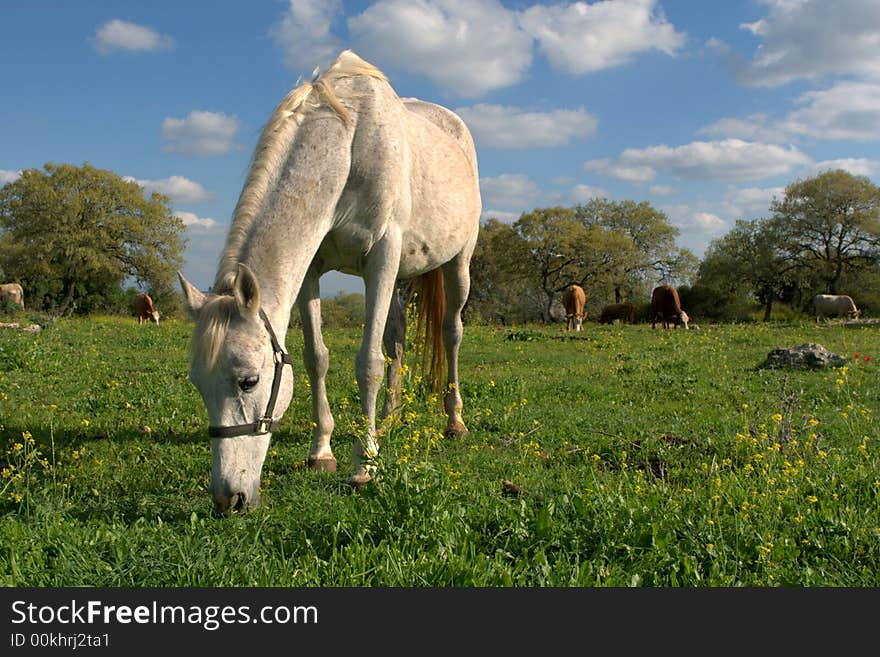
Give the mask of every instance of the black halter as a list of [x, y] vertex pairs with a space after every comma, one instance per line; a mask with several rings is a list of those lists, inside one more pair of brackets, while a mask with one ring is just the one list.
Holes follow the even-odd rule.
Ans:
[[284, 364], [292, 364], [289, 354], [283, 351], [267, 316], [261, 308], [259, 314], [269, 334], [275, 363], [272, 386], [267, 407], [263, 416], [254, 423], [221, 427], [209, 426], [208, 435], [213, 438], [223, 438], [255, 434], [260, 435], [272, 432], [276, 429], [279, 421], [272, 418], [280, 386]]

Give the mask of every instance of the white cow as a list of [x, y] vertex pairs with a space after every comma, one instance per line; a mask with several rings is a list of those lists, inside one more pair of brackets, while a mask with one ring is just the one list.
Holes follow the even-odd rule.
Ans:
[[813, 303], [815, 308], [817, 322], [827, 317], [840, 316], [855, 318], [859, 316], [861, 312], [856, 305], [850, 296], [844, 295], [816, 294], [813, 299]]

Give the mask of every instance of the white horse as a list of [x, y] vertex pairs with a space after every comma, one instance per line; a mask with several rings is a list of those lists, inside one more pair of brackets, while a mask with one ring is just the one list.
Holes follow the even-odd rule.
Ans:
[[329, 443], [334, 426], [324, 383], [330, 359], [321, 334], [319, 277], [330, 269], [361, 276], [365, 282], [366, 312], [363, 338], [355, 363], [365, 429], [354, 445], [354, 487], [370, 481], [378, 448], [376, 437], [376, 403], [383, 376], [383, 345], [390, 359], [383, 415], [394, 412], [399, 401], [400, 371], [405, 333], [405, 312], [395, 291], [397, 281], [420, 280], [422, 307], [443, 300], [446, 309], [436, 321], [445, 350], [447, 435], [466, 434], [458, 383], [458, 354], [462, 336], [461, 312], [470, 290], [469, 265], [478, 235], [481, 207], [476, 156], [471, 133], [457, 115], [438, 105], [414, 99], [400, 100], [380, 70], [346, 49], [323, 75], [294, 89], [278, 106], [262, 132], [234, 214], [211, 294], [203, 294], [178, 273], [188, 308], [196, 321], [191, 348], [190, 379], [201, 394], [209, 416], [213, 458], [211, 488], [216, 510], [225, 514], [258, 505], [261, 470], [272, 433], [292, 398], [293, 377], [284, 343], [293, 304], [298, 305], [304, 333], [303, 361], [311, 386], [313, 431], [308, 463], [312, 469], [334, 471], [337, 463]]

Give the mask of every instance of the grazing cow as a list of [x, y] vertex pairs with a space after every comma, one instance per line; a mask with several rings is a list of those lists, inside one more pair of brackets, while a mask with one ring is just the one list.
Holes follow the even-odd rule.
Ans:
[[625, 323], [634, 323], [635, 311], [634, 306], [630, 303], [617, 303], [606, 305], [602, 308], [599, 320], [599, 324], [610, 324], [619, 319]]
[[20, 306], [24, 310], [24, 301], [23, 290], [20, 284], [16, 283], [8, 283], [6, 284], [0, 284], [0, 301], [4, 301], [8, 300]]
[[133, 300], [134, 311], [139, 324], [147, 321], [151, 321], [157, 324], [159, 323], [160, 311], [154, 308], [151, 297], [145, 293], [140, 293]]
[[813, 298], [813, 302], [815, 309], [817, 322], [827, 317], [844, 316], [855, 319], [862, 313], [859, 310], [851, 297], [847, 295], [816, 294]]
[[585, 293], [582, 287], [572, 284], [565, 289], [562, 300], [563, 305], [565, 309], [567, 320], [567, 330], [581, 331], [584, 315], [585, 297]]
[[665, 330], [673, 323], [676, 327], [680, 325], [688, 330], [689, 317], [682, 308], [677, 290], [672, 285], [662, 285], [655, 288], [652, 293], [651, 306], [652, 330], [659, 321]]

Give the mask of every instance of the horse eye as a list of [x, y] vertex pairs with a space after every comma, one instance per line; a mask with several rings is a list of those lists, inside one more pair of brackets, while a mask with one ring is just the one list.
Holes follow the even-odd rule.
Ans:
[[256, 386], [259, 381], [259, 375], [252, 376], [240, 379], [238, 383], [240, 389], [244, 392], [249, 392]]

